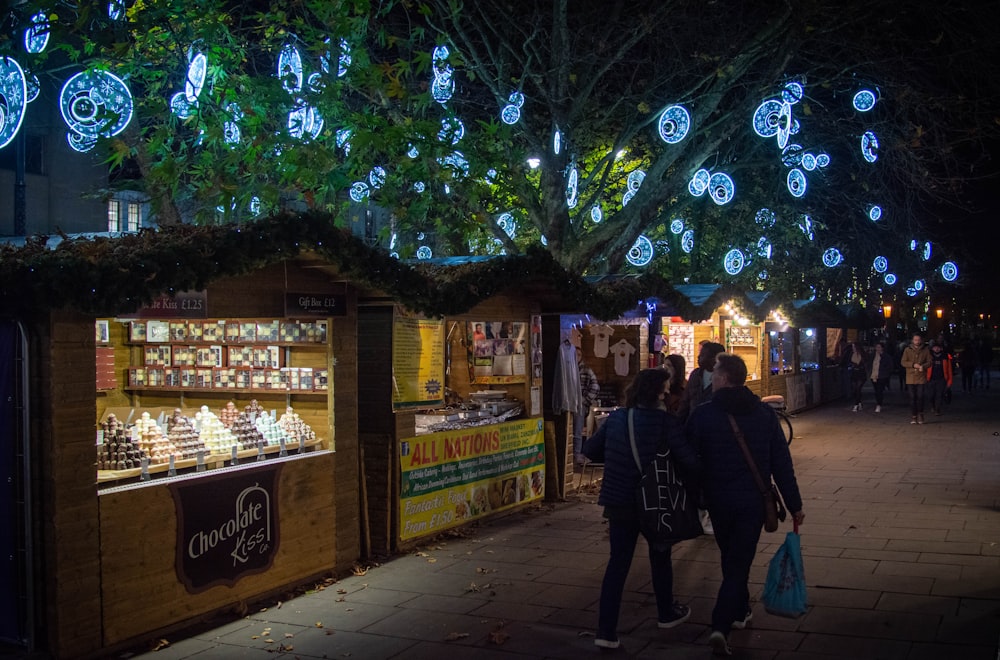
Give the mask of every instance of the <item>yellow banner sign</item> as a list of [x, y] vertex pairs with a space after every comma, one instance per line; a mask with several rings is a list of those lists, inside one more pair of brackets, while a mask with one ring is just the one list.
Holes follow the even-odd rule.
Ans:
[[436, 320], [395, 317], [393, 327], [392, 368], [393, 372], [393, 387], [392, 398], [394, 410], [432, 407], [443, 405], [445, 369], [444, 361], [445, 337], [444, 321]]
[[540, 417], [498, 424], [430, 434], [404, 440], [400, 444], [401, 474], [400, 539], [404, 540], [435, 533], [485, 515], [544, 497], [544, 444], [543, 421]]

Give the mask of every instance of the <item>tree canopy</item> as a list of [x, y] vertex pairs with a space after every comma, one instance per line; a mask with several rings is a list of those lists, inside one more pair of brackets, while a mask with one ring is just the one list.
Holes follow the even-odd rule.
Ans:
[[[353, 205], [372, 204], [392, 213], [380, 243], [399, 256], [482, 254], [519, 254], [542, 242], [558, 263], [573, 273], [656, 272], [669, 281], [723, 282], [803, 296], [813, 293], [842, 302], [892, 287], [899, 291], [943, 284], [941, 265], [948, 260], [964, 266], [959, 243], [947, 241], [950, 221], [970, 208], [968, 184], [989, 173], [988, 148], [998, 136], [996, 78], [969, 64], [999, 62], [991, 33], [997, 7], [945, 1], [910, 4], [904, 13], [889, 0], [835, 6], [815, 0], [790, 3], [654, 2], [395, 0], [387, 2], [306, 0], [294, 3], [138, 0], [118, 14], [103, 3], [24, 3], [9, 15], [0, 52], [16, 57], [30, 72], [56, 84], [81, 67], [106, 69], [126, 80], [134, 95], [135, 117], [125, 132], [98, 141], [113, 166], [136, 165], [162, 224], [240, 222], [285, 210], [320, 209], [346, 222]], [[25, 53], [20, 36], [40, 10], [46, 18], [52, 44], [40, 54]], [[874, 261], [881, 255], [898, 283], [890, 286]], [[854, 95], [868, 90], [871, 109], [856, 109]], [[754, 132], [755, 115], [768, 138]]]

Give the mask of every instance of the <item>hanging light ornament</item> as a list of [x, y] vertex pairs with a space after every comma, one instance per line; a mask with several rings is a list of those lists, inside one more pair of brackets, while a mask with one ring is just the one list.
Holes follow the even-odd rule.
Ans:
[[711, 192], [711, 198], [713, 202], [720, 206], [729, 203], [733, 198], [735, 194], [735, 188], [734, 183], [729, 175], [721, 172], [712, 173], [709, 180], [708, 187]]
[[766, 237], [762, 236], [759, 239], [757, 243], [757, 254], [762, 257], [767, 259], [771, 259], [773, 250], [772, 245]]
[[787, 167], [797, 167], [801, 164], [804, 152], [802, 146], [796, 143], [790, 143], [782, 150], [782, 162]]
[[852, 104], [855, 109], [860, 112], [867, 112], [873, 109], [876, 103], [876, 96], [874, 92], [868, 89], [864, 89], [857, 92], [852, 99]]
[[932, 255], [932, 244], [929, 242], [925, 242], [923, 248], [921, 256], [924, 261], [929, 261]]
[[876, 257], [873, 261], [873, 268], [876, 272], [881, 274], [886, 272], [888, 267], [888, 261], [886, 257], [881, 255]]
[[236, 147], [240, 141], [241, 137], [241, 132], [238, 123], [243, 117], [243, 113], [237, 103], [229, 103], [225, 109], [229, 117], [223, 124], [223, 136], [224, 142], [232, 148]]
[[954, 262], [948, 261], [941, 265], [940, 272], [942, 277], [945, 281], [952, 282], [956, 280], [958, 276], [958, 268]]
[[592, 221], [596, 224], [602, 223], [603, 217], [603, 212], [600, 206], [596, 205], [591, 208], [590, 216]]
[[25, 78], [26, 98], [26, 102], [30, 103], [36, 99], [40, 92], [40, 82], [35, 74], [25, 71], [24, 72]]
[[887, 285], [892, 286], [897, 282], [897, 278], [895, 274], [891, 273], [886, 273], [884, 276], [884, 281]]
[[694, 248], [694, 243], [695, 237], [694, 230], [688, 229], [684, 231], [681, 237], [681, 248], [686, 253], [691, 253]]
[[813, 223], [811, 217], [807, 214], [803, 214], [799, 226], [800, 229], [810, 241], [814, 240]]
[[513, 239], [515, 237], [516, 229], [516, 223], [515, 219], [511, 213], [505, 212], [498, 217], [496, 222], [499, 228], [507, 234], [509, 238]]
[[520, 119], [521, 113], [520, 109], [524, 102], [524, 95], [520, 92], [515, 91], [511, 93], [508, 99], [508, 104], [503, 107], [501, 111], [501, 120], [505, 123], [509, 125], [515, 124]]
[[634, 266], [639, 267], [643, 267], [647, 265], [651, 262], [654, 251], [652, 242], [644, 235], [640, 235], [628, 252], [626, 256], [627, 261]]
[[575, 165], [571, 165], [567, 182], [566, 193], [567, 206], [571, 209], [576, 207], [578, 200], [578, 171]]
[[799, 102], [804, 97], [804, 89], [801, 83], [794, 81], [790, 81], [785, 85], [781, 95], [783, 101], [793, 105]]
[[277, 74], [280, 80], [284, 89], [290, 94], [297, 94], [301, 92], [303, 84], [303, 68], [301, 55], [296, 47], [291, 44], [285, 44], [282, 48], [279, 54], [277, 66]]
[[868, 218], [873, 222], [879, 221], [882, 217], [883, 213], [882, 208], [878, 205], [869, 205], [867, 211]]
[[773, 227], [777, 219], [776, 214], [771, 210], [765, 207], [758, 210], [755, 217], [756, 223], [763, 228], [769, 228]]
[[793, 197], [800, 198], [805, 194], [807, 187], [807, 180], [804, 173], [797, 168], [793, 168], [789, 172], [787, 176], [786, 184], [789, 191]]
[[871, 131], [867, 131], [862, 135], [861, 142], [861, 149], [862, 155], [866, 161], [872, 163], [877, 162], [879, 145], [876, 135]]
[[436, 47], [432, 53], [433, 74], [434, 78], [431, 87], [432, 97], [437, 102], [443, 105], [450, 100], [454, 92], [455, 85], [452, 68], [447, 62], [450, 52], [446, 46], [441, 45]]
[[686, 109], [680, 105], [671, 105], [664, 110], [659, 119], [658, 126], [659, 135], [663, 141], [669, 144], [676, 144], [685, 138], [689, 131], [691, 122], [690, 115]]
[[27, 53], [36, 54], [43, 52], [47, 46], [50, 36], [50, 24], [47, 17], [44, 12], [38, 12], [32, 16], [30, 20], [31, 24], [25, 31], [24, 36], [24, 46]]
[[688, 185], [688, 189], [691, 194], [696, 197], [699, 197], [705, 193], [708, 189], [711, 176], [707, 170], [703, 168], [696, 171]]
[[739, 274], [742, 270], [746, 262], [745, 256], [741, 250], [734, 248], [731, 249], [725, 254], [723, 262], [725, 270], [729, 275], [734, 276]]
[[10, 57], [0, 57], [0, 149], [9, 144], [20, 129], [24, 116], [25, 107], [27, 102], [27, 82], [24, 72], [16, 60]]
[[98, 137], [111, 137], [124, 131], [131, 120], [133, 113], [133, 101], [131, 93], [123, 80], [107, 71], [93, 70], [79, 73], [73, 76], [64, 84], [60, 96], [60, 109], [64, 120], [72, 133], [83, 139], [75, 138], [81, 146], [89, 143], [92, 148]]
[[430, 247], [426, 246], [421, 246], [416, 250], [416, 255], [418, 259], [423, 260], [431, 259], [433, 255]]
[[370, 192], [368, 184], [362, 181], [359, 181], [354, 183], [350, 189], [349, 194], [350, 198], [355, 202], [360, 203], [369, 197]]
[[557, 126], [553, 133], [553, 152], [556, 156], [561, 152], [562, 142], [562, 137], [560, 131]]
[[841, 264], [843, 260], [842, 255], [838, 249], [834, 247], [830, 247], [824, 251], [822, 258], [823, 264], [827, 267], [832, 268]]
[[670, 224], [670, 231], [675, 235], [679, 235], [683, 233], [684, 229], [684, 221], [681, 219], [674, 219]]

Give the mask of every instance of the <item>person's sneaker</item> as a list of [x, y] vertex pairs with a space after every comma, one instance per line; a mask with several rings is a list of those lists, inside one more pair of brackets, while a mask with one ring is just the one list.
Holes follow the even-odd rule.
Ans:
[[748, 609], [745, 616], [742, 620], [735, 621], [731, 624], [731, 628], [740, 630], [745, 629], [749, 623], [751, 623], [753, 617], [751, 609]]
[[675, 627], [688, 620], [690, 616], [691, 612], [689, 607], [675, 602], [672, 606], [669, 614], [666, 620], [659, 620], [657, 626], [662, 629], [667, 629]]
[[855, 404], [852, 409], [852, 412], [858, 412], [859, 410], [859, 405], [857, 404]]
[[922, 424], [924, 423], [924, 419], [923, 414], [919, 414], [921, 415], [918, 415], [917, 422], [918, 424]]
[[616, 639], [612, 640], [605, 639], [597, 637], [594, 642], [596, 647], [607, 649], [617, 649], [620, 645], [620, 641]]
[[917, 424], [917, 417], [915, 416], [914, 415], [911, 419], [910, 425], [911, 424]]
[[709, 512], [706, 510], [699, 510], [699, 519], [704, 533], [708, 535], [714, 535], [714, 529], [711, 520]]
[[881, 411], [881, 407], [880, 405], [876, 405], [874, 412], [876, 413], [880, 413]]
[[717, 656], [732, 656], [732, 651], [728, 644], [725, 634], [720, 631], [713, 631], [710, 635], [708, 641], [713, 650], [713, 654]]

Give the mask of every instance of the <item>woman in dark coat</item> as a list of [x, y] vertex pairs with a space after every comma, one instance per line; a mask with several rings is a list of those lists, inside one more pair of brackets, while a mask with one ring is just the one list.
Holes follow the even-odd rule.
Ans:
[[[673, 458], [685, 477], [691, 478], [698, 474], [699, 462], [696, 454], [686, 441], [678, 418], [666, 411], [664, 400], [669, 393], [670, 371], [663, 369], [645, 369], [639, 372], [627, 391], [627, 407], [613, 411], [594, 435], [589, 438], [584, 446], [584, 454], [591, 460], [604, 463], [604, 474], [598, 504], [604, 506], [609, 528], [610, 554], [601, 589], [596, 645], [603, 648], [619, 648], [617, 628], [623, 591], [640, 531], [635, 495], [641, 476], [632, 453], [628, 427], [628, 411], [633, 410], [634, 435], [641, 464], [645, 465], [653, 460], [658, 447], [664, 442], [669, 448]], [[653, 588], [655, 593], [659, 628], [671, 628], [688, 619], [690, 608], [673, 601], [673, 579], [670, 546], [649, 542], [649, 554]]]

